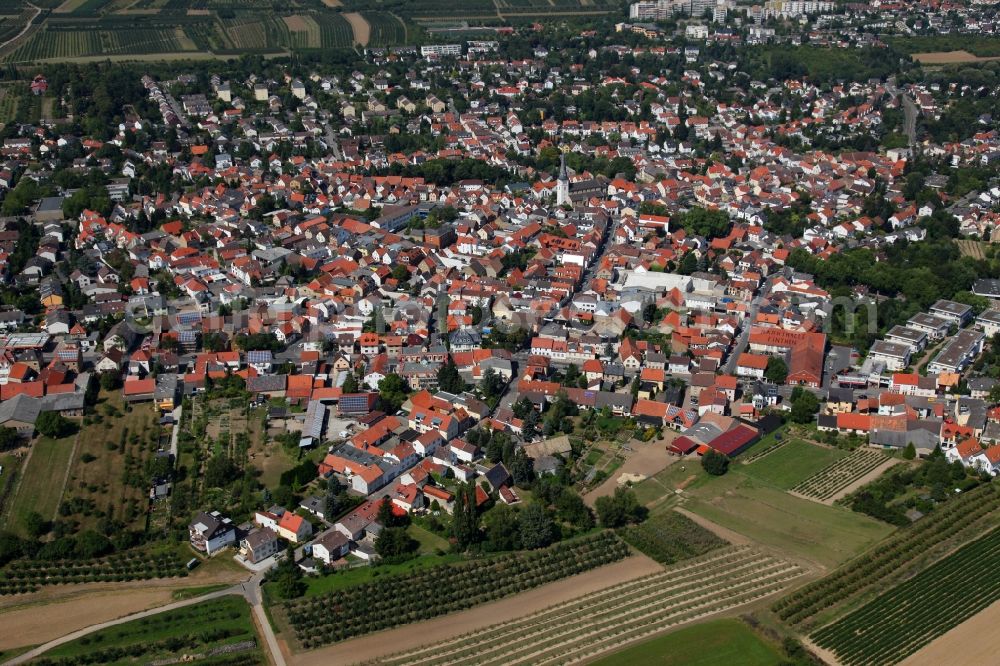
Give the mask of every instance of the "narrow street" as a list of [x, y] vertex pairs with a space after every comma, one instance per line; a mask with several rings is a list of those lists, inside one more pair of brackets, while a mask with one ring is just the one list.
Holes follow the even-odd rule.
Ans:
[[738, 358], [744, 352], [748, 345], [750, 332], [754, 321], [760, 308], [769, 294], [773, 279], [773, 275], [765, 280], [764, 284], [752, 301], [747, 317], [743, 323], [738, 340], [732, 349], [723, 367], [723, 374], [732, 375], [734, 372]]

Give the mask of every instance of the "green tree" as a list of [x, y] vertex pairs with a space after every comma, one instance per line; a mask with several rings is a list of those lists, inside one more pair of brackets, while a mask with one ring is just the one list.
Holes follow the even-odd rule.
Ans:
[[445, 362], [439, 369], [437, 375], [438, 386], [440, 390], [455, 394], [461, 394], [465, 389], [465, 383], [460, 374], [453, 358], [449, 355]]
[[545, 508], [537, 502], [532, 502], [520, 511], [517, 516], [519, 540], [522, 548], [529, 549], [543, 548], [549, 545], [555, 540], [556, 534], [555, 525]]
[[324, 507], [325, 515], [328, 520], [332, 520], [350, 506], [350, 499], [346, 491], [346, 487], [338, 481], [336, 477], [331, 476], [327, 483], [327, 491], [325, 497]]
[[21, 539], [11, 532], [4, 531], [0, 533], [0, 567], [6, 564], [10, 561], [19, 557], [23, 554], [23, 548]]
[[38, 511], [30, 511], [25, 517], [23, 523], [24, 528], [27, 534], [32, 537], [37, 538], [48, 532], [50, 527], [49, 523]]
[[515, 484], [519, 487], [527, 487], [534, 479], [534, 474], [533, 461], [525, 452], [522, 448], [517, 448], [512, 455], [508, 465]]
[[638, 501], [633, 491], [623, 487], [618, 487], [612, 496], [599, 497], [595, 502], [595, 508], [601, 525], [610, 528], [618, 528], [630, 523], [640, 522], [646, 518], [647, 510]]
[[375, 542], [375, 550], [384, 563], [396, 563], [410, 559], [414, 557], [419, 547], [419, 543], [409, 535], [405, 527], [389, 527], [382, 530]]
[[295, 561], [294, 546], [288, 545], [285, 556], [277, 566], [271, 569], [267, 576], [269, 581], [274, 584], [277, 595], [283, 599], [291, 599], [300, 597], [305, 593], [307, 586], [304, 580], [302, 571]]
[[388, 497], [384, 497], [377, 512], [376, 521], [384, 527], [388, 528], [395, 527], [404, 527], [410, 524], [410, 518], [408, 514], [399, 514], [394, 511], [392, 502]]
[[787, 364], [782, 358], [775, 356], [771, 356], [768, 360], [766, 368], [764, 372], [764, 377], [769, 381], [776, 384], [783, 384], [787, 378], [788, 370]]
[[379, 397], [383, 411], [389, 414], [393, 414], [397, 411], [405, 400], [409, 391], [409, 385], [398, 375], [393, 373], [388, 375], [381, 380], [378, 385], [380, 397]]
[[555, 502], [556, 509], [559, 519], [570, 523], [576, 527], [585, 530], [592, 528], [594, 525], [594, 518], [591, 511], [578, 494], [569, 489], [564, 489]]
[[470, 483], [462, 483], [457, 489], [453, 508], [452, 525], [452, 535], [455, 540], [455, 547], [460, 550], [465, 550], [479, 541], [480, 536], [478, 508], [476, 502], [476, 493], [474, 485]]
[[111, 552], [113, 548], [111, 543], [107, 537], [93, 530], [86, 530], [76, 536], [75, 543], [75, 551], [78, 556], [82, 558], [94, 558], [103, 556]]
[[105, 391], [109, 392], [118, 388], [119, 380], [119, 375], [115, 372], [103, 372], [100, 376], [100, 387]]
[[494, 552], [514, 550], [519, 547], [519, 526], [517, 513], [509, 505], [499, 503], [484, 515], [483, 520], [486, 549]]
[[342, 385], [342, 392], [345, 394], [357, 393], [359, 388], [357, 380], [353, 372], [348, 372], [345, 380]]
[[903, 451], [902, 455], [904, 459], [908, 460], [912, 460], [916, 458], [916, 450], [914, 444], [911, 442], [906, 445]]
[[204, 481], [207, 487], [214, 488], [224, 488], [239, 477], [240, 471], [238, 467], [227, 454], [222, 453], [211, 458], [208, 462], [205, 470]]
[[800, 387], [796, 387], [793, 391], [791, 398], [791, 404], [790, 417], [793, 422], [803, 424], [812, 422], [813, 419], [819, 408], [819, 400], [813, 393]]
[[21, 439], [16, 429], [5, 427], [0, 427], [0, 451], [3, 451], [15, 448], [21, 444]]
[[730, 462], [729, 457], [713, 449], [709, 449], [702, 457], [701, 462], [703, 469], [709, 474], [715, 476], [723, 476], [728, 470]]
[[53, 411], [40, 412], [36, 420], [35, 426], [39, 433], [47, 437], [56, 438], [61, 438], [66, 437], [74, 433], [76, 429], [75, 424], [57, 412]]

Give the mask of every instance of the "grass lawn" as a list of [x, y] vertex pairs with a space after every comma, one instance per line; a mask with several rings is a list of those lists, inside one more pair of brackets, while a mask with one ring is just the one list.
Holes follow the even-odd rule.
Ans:
[[709, 622], [682, 629], [633, 646], [594, 662], [598, 666], [775, 666], [783, 661], [777, 650], [761, 640], [748, 628], [737, 620], [726, 619]]
[[74, 436], [67, 438], [56, 440], [41, 436], [32, 444], [34, 448], [28, 466], [23, 469], [22, 476], [7, 517], [7, 527], [20, 531], [23, 527], [23, 521], [30, 512], [36, 511], [49, 521], [54, 518], [66, 476], [66, 472], [73, 450]]
[[793, 496], [782, 490], [731, 469], [727, 475], [689, 486], [684, 493], [685, 499], [680, 505], [687, 509], [764, 545], [772, 547], [781, 552], [832, 567], [842, 562], [893, 531], [892, 526], [839, 506], [828, 506]]
[[746, 475], [784, 490], [791, 488], [810, 476], [839, 459], [848, 456], [849, 452], [842, 450], [822, 447], [799, 440], [793, 440], [764, 457], [748, 465], [733, 466], [731, 469], [735, 472]]
[[780, 436], [786, 444], [791, 439], [789, 436], [789, 425], [783, 425], [769, 434], [763, 437], [748, 448], [744, 450], [735, 457], [737, 459], [745, 459], [777, 443]]
[[365, 566], [338, 572], [323, 576], [311, 576], [304, 578], [308, 586], [305, 595], [307, 597], [320, 595], [332, 591], [371, 581], [375, 578], [405, 573], [415, 569], [456, 562], [463, 559], [461, 555], [451, 553], [443, 555], [422, 555], [410, 561], [398, 564], [386, 564], [375, 566]]
[[0, 474], [0, 480], [3, 480], [17, 468], [19, 460], [13, 453], [2, 453], [0, 456], [0, 467], [4, 468]]
[[424, 528], [412, 523], [407, 530], [410, 536], [419, 542], [420, 546], [420, 552], [426, 554], [433, 554], [439, 550], [447, 552], [450, 546], [448, 541]]
[[[46, 659], [62, 658], [71, 659], [83, 656], [93, 657], [102, 650], [110, 648], [125, 648], [133, 655], [102, 663], [137, 663], [138, 658], [148, 661], [153, 657], [179, 656], [196, 652], [203, 653], [211, 648], [252, 640], [259, 642], [250, 612], [250, 606], [240, 597], [233, 596], [220, 598], [105, 629], [57, 647], [45, 654]], [[239, 652], [241, 664], [266, 664], [259, 647], [245, 652]]]

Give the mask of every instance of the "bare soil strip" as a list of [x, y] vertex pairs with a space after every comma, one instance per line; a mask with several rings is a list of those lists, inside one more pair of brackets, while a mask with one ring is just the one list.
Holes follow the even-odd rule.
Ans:
[[366, 19], [359, 13], [355, 12], [343, 13], [343, 18], [347, 20], [351, 26], [354, 34], [354, 39], [356, 43], [362, 46], [367, 46], [370, 39], [370, 26]]
[[323, 4], [328, 7], [335, 8], [342, 6], [341, 0], [322, 0]]
[[1000, 619], [1000, 600], [956, 627], [950, 630], [901, 662], [899, 666], [939, 666], [944, 663], [950, 666], [975, 666], [1000, 663], [1000, 634], [995, 630]]
[[840, 666], [840, 663], [834, 653], [817, 645], [806, 637], [802, 637], [801, 640], [804, 645], [813, 653], [818, 656], [829, 666]]
[[958, 51], [936, 52], [920, 53], [912, 54], [912, 58], [922, 64], [950, 64], [970, 62], [982, 62], [996, 60], [1000, 60], [998, 56], [987, 57], [977, 56], [965, 50], [956, 50]]
[[87, 0], [66, 0], [52, 11], [55, 14], [71, 13], [72, 12], [84, 4]]
[[324, 666], [369, 661], [385, 655], [413, 649], [434, 642], [441, 641], [491, 625], [515, 619], [565, 601], [650, 574], [664, 571], [659, 564], [644, 556], [637, 555], [618, 562], [539, 587], [519, 595], [457, 613], [346, 641], [329, 647], [292, 656], [289, 662], [292, 666]]

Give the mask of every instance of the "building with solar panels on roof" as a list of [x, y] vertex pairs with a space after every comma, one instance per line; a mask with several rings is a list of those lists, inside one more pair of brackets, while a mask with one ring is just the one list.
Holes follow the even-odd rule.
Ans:
[[178, 343], [181, 349], [186, 353], [193, 353], [198, 350], [199, 342], [199, 335], [197, 331], [191, 330], [182, 330], [178, 332]]

